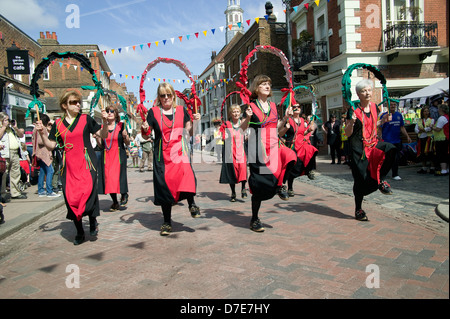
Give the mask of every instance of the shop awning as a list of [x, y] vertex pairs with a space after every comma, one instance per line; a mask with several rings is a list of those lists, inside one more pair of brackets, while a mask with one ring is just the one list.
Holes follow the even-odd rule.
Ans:
[[400, 99], [401, 103], [404, 101], [407, 103], [413, 100], [422, 104], [430, 104], [430, 98], [432, 98], [439, 95], [444, 96], [443, 91], [449, 91], [449, 78], [446, 78], [431, 85], [414, 92], [405, 96]]

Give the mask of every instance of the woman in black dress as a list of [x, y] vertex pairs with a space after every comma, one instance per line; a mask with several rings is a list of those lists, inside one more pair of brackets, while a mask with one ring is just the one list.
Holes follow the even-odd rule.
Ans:
[[389, 143], [379, 141], [377, 135], [377, 127], [381, 125], [381, 120], [377, 122], [377, 107], [375, 103], [371, 102], [373, 86], [373, 82], [369, 80], [362, 80], [356, 86], [356, 91], [360, 101], [359, 107], [355, 110], [349, 109], [347, 117], [347, 121], [345, 132], [349, 139], [350, 151], [350, 164], [354, 181], [353, 191], [355, 198], [355, 219], [362, 221], [367, 221], [368, 219], [365, 212], [362, 208], [363, 197], [372, 193], [378, 189], [384, 194], [391, 195], [392, 193], [390, 186], [384, 179], [391, 168], [395, 158], [396, 151], [395, 146]]

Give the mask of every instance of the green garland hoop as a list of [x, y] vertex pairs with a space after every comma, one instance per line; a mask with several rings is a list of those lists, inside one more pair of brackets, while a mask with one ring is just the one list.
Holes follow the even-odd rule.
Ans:
[[41, 101], [37, 99], [40, 97], [39, 90], [39, 84], [37, 83], [44, 71], [54, 60], [59, 59], [72, 58], [78, 60], [83, 68], [90, 72], [95, 86], [82, 86], [81, 88], [84, 90], [97, 90], [97, 91], [93, 99], [92, 99], [90, 108], [92, 113], [92, 111], [98, 103], [100, 96], [105, 96], [101, 81], [98, 81], [95, 71], [92, 67], [89, 59], [85, 56], [79, 53], [71, 52], [65, 52], [61, 53], [53, 52], [43, 59], [41, 62], [35, 69], [32, 78], [30, 86], [30, 95], [33, 96], [33, 101], [28, 105], [28, 109], [26, 115], [27, 119], [33, 107], [34, 108], [36, 104], [41, 112], [45, 113], [45, 108]]
[[122, 106], [123, 112], [125, 115], [121, 117], [121, 120], [125, 120], [125, 121], [128, 125], [129, 128], [131, 128], [130, 120], [128, 116], [127, 103], [126, 99], [115, 91], [107, 89], [104, 89], [103, 91], [105, 95], [112, 95], [116, 97], [119, 102]]
[[379, 80], [383, 88], [383, 98], [382, 102], [378, 106], [386, 102], [388, 103], [388, 110], [390, 109], [390, 105], [391, 101], [398, 103], [398, 100], [392, 99], [390, 97], [386, 86], [387, 80], [379, 69], [372, 65], [363, 63], [357, 63], [349, 66], [347, 70], [344, 74], [342, 80], [342, 94], [345, 101], [351, 106], [352, 110], [355, 110], [360, 102], [359, 100], [352, 101], [351, 84], [351, 76], [354, 70], [363, 68], [373, 73], [375, 77]]
[[293, 89], [294, 92], [299, 90], [301, 89], [306, 90], [310, 94], [312, 101], [312, 120], [317, 121], [322, 124], [322, 120], [316, 115], [316, 113], [318, 107], [317, 103], [317, 99], [314, 92], [311, 87], [303, 85], [299, 85]]

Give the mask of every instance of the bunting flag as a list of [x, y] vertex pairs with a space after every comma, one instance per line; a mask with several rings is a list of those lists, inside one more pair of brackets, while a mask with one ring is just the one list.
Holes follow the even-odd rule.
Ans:
[[[202, 31], [202, 32], [206, 38], [210, 29], [212, 35], [216, 35], [216, 32], [218, 28], [222, 34], [227, 27], [231, 31], [234, 25], [241, 29], [244, 26], [243, 22], [238, 22], [235, 24], [230, 24], [225, 26], [221, 26], [216, 28], [212, 28]], [[117, 53], [121, 54], [124, 47], [127, 53], [130, 47], [133, 49], [133, 52], [136, 52], [136, 47], [140, 47], [142, 51], [145, 44], [135, 44], [137, 45], [126, 46], [102, 51], [106, 56], [109, 50], [113, 54]], [[182, 43], [184, 38], [189, 41], [192, 34], [198, 39], [200, 32], [194, 32], [196, 33], [189, 34], [182, 36], [182, 35], [175, 37], [169, 38], [172, 44], [175, 44], [175, 38], [178, 38], [180, 43]], [[160, 43], [166, 45], [167, 39], [150, 42], [147, 43], [148, 49], [150, 49], [153, 42], [158, 48]], [[310, 3], [305, 3], [305, 4], [292, 7], [295, 12], [303, 8], [309, 11]], [[253, 19], [244, 20], [249, 27], [252, 21], [253, 20], [259, 25], [260, 17], [256, 17]], [[314, 0], [315, 3], [318, 7], [320, 4], [320, 0]], [[266, 15], [264, 17], [267, 21], [269, 17]], [[330, 0], [326, 1], [330, 3]]]

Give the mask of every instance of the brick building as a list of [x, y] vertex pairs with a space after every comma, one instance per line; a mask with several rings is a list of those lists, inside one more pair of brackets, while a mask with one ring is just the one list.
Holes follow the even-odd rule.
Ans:
[[[448, 1], [444, 0], [407, 0], [340, 0], [320, 1], [318, 6], [317, 1], [293, 0], [291, 6], [297, 8], [291, 12], [294, 59], [294, 73], [297, 84], [310, 85], [314, 87], [320, 106], [320, 114], [325, 122], [331, 114], [340, 114], [344, 108], [341, 90], [342, 76], [350, 65], [357, 63], [366, 63], [376, 66], [386, 78], [390, 97], [399, 98], [419, 89], [437, 82], [443, 78], [448, 77], [448, 34], [449, 30], [448, 15]], [[364, 70], [357, 70], [352, 75], [352, 87], [364, 77], [375, 77]], [[375, 78], [375, 100], [381, 102], [381, 86]], [[307, 94], [300, 94], [296, 97], [305, 104], [312, 101]], [[353, 97], [357, 99], [353, 88]]]
[[30, 72], [33, 72], [35, 66], [42, 58], [41, 49], [41, 45], [26, 34], [5, 18], [4, 16], [0, 15], [0, 98], [1, 110], [10, 115], [10, 118], [16, 120], [19, 128], [24, 128], [32, 122], [33, 116], [26, 119], [25, 116], [28, 109], [28, 105], [32, 102], [33, 98], [30, 93], [31, 74], [15, 75], [9, 74], [8, 69], [7, 50], [14, 45], [21, 50], [28, 50]]

